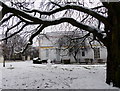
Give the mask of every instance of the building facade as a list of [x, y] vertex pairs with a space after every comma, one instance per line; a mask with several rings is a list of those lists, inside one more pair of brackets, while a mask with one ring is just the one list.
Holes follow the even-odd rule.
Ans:
[[[44, 35], [40, 35], [39, 42], [39, 56], [42, 60], [46, 60], [49, 59], [53, 61], [58, 62], [58, 63], [62, 61], [60, 60], [66, 60], [70, 59], [70, 62], [75, 62], [75, 60], [73, 56], [72, 55], [68, 55], [67, 52], [68, 51], [62, 51], [59, 47], [57, 43], [58, 39], [60, 39], [62, 35], [65, 35], [65, 33], [68, 34], [73, 32], [71, 31], [72, 32], [68, 32], [66, 33], [65, 31], [61, 31], [63, 32], [57, 31], [59, 32], [48, 32]], [[86, 45], [90, 48], [86, 51], [85, 50], [81, 50], [77, 55], [77, 59], [80, 61], [83, 61], [84, 63], [85, 59], [93, 59], [93, 61], [98, 61], [96, 60], [101, 59], [105, 61], [106, 61], [107, 55], [107, 51], [105, 47], [101, 47], [99, 44], [94, 44], [93, 47], [95, 48], [91, 48], [88, 44]]]
[[3, 62], [4, 59], [2, 51], [2, 44], [0, 42], [0, 62]]

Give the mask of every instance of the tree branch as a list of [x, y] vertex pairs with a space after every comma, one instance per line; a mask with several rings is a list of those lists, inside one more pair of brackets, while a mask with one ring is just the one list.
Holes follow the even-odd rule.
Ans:
[[40, 29], [38, 31], [31, 35], [30, 39], [29, 37], [29, 42], [28, 43], [22, 52], [23, 54], [25, 51], [28, 47], [28, 46], [33, 44], [33, 40], [35, 36], [36, 37], [46, 26], [47, 25], [41, 25]]
[[[8, 12], [12, 13], [23, 21], [29, 24], [42, 24], [41, 28], [39, 29], [41, 30], [39, 30], [33, 34], [29, 40], [29, 42], [27, 46], [26, 47], [31, 44], [32, 44], [32, 42], [33, 38], [39, 34], [44, 28], [48, 26], [55, 25], [62, 23], [67, 22], [74, 26], [87, 31], [94, 34], [97, 38], [99, 38], [100, 41], [103, 41], [103, 36], [100, 30], [101, 29], [99, 29], [92, 27], [89, 26], [84, 24], [77, 21], [72, 18], [62, 18], [54, 20], [47, 20], [35, 17], [36, 16], [32, 16], [23, 11], [13, 8], [6, 6], [5, 5], [5, 10], [6, 8]], [[49, 12], [43, 12], [36, 10], [38, 11], [34, 10], [42, 15], [50, 15], [58, 12], [61, 11], [68, 9], [71, 9], [83, 12], [96, 18], [100, 21], [104, 23], [105, 25], [109, 25], [109, 24], [106, 17], [103, 16], [95, 12], [90, 9], [79, 6], [73, 5], [68, 5], [61, 7]], [[22, 31], [21, 29], [18, 31], [16, 32]], [[25, 25], [22, 28], [22, 30], [25, 26]], [[8, 39], [7, 37], [6, 39]]]
[[[7, 28], [7, 31], [5, 32], [5, 36], [7, 39], [8, 32], [15, 27], [21, 23], [23, 21], [21, 21], [19, 22], [13, 26], [9, 28]], [[7, 41], [6, 39], [6, 43], [7, 45]]]
[[[0, 1], [0, 3], [2, 3], [2, 8], [3, 7], [5, 7], [5, 10], [8, 10], [6, 11], [14, 14], [14, 15], [20, 17], [18, 16], [22, 17], [23, 17], [23, 18], [36, 23], [40, 23], [38, 24], [42, 23], [40, 19], [36, 17], [34, 17], [28, 14], [26, 14], [26, 12], [13, 8], [6, 5], [4, 3]], [[1, 4], [0, 4], [0, 5], [1, 5]]]
[[[22, 11], [14, 9], [15, 8], [9, 8], [11, 7], [7, 8], [11, 11], [10, 12], [14, 13], [15, 15], [20, 16], [29, 20], [33, 21], [34, 24], [45, 24], [49, 26], [51, 25], [55, 25], [65, 22], [67, 22], [73, 25], [74, 26], [79, 27], [77, 28], [81, 28], [88, 31], [93, 33], [94, 32], [95, 34], [95, 31], [97, 35], [100, 30], [98, 29], [96, 29], [93, 27], [88, 26], [78, 22], [75, 20], [71, 18], [60, 18], [62, 19], [47, 21], [49, 20], [43, 20], [29, 15]], [[75, 6], [74, 6], [74, 7], [78, 8]], [[79, 11], [79, 6], [78, 9]]]
[[88, 33], [82, 37], [76, 38], [71, 39], [73, 40], [86, 38], [91, 35], [90, 34], [90, 33]]
[[105, 36], [101, 33], [103, 32], [99, 29], [86, 25], [77, 21], [72, 18], [63, 18], [59, 19], [51, 21], [45, 21], [45, 24], [48, 26], [55, 25], [65, 22], [67, 22], [74, 26], [87, 31], [94, 34], [97, 38], [99, 38], [100, 41], [104, 42], [103, 36]]
[[34, 10], [36, 9], [30, 11], [26, 10], [26, 12], [33, 13], [31, 12], [36, 12], [41, 14], [42, 15], [51, 15], [58, 12], [68, 9], [72, 9], [75, 10], [86, 13], [96, 18], [105, 24], [110, 25], [107, 20], [107, 18], [99, 14], [92, 10], [81, 6], [71, 5], [66, 5], [62, 7], [61, 7], [49, 12], [43, 12], [38, 10]]
[[8, 29], [7, 31], [12, 29], [19, 25], [22, 21], [19, 21], [18, 23], [13, 26], [9, 28]]
[[1, 41], [7, 40], [8, 39], [12, 37], [23, 30], [24, 28], [25, 27], [29, 24], [24, 24], [20, 30], [16, 32], [15, 32], [9, 36], [0, 40]]
[[14, 14], [11, 14], [9, 17], [5, 18], [4, 19], [0, 21], [0, 25], [1, 25], [5, 22], [9, 20], [13, 15], [14, 17]]
[[100, 0], [105, 7], [108, 8], [109, 6], [108, 2], [105, 1], [107, 0]]
[[89, 15], [86, 16], [86, 17], [81, 20], [81, 22], [85, 22], [83, 21], [87, 19]]
[[1, 1], [0, 0], [0, 5], [2, 8], [1, 12], [0, 10], [0, 14], [1, 18], [0, 16], [0, 21], [1, 21], [5, 14], [8, 13], [8, 10], [6, 9], [7, 5], [6, 5]]
[[[79, 6], [73, 5], [66, 5], [66, 6], [59, 8], [49, 12], [46, 12], [36, 11], [40, 13], [40, 14], [49, 15], [56, 13], [60, 11], [62, 11], [66, 9], [72, 9], [86, 13], [96, 18], [105, 24], [110, 25], [107, 20], [107, 18], [95, 12], [90, 9]], [[17, 17], [18, 15], [24, 18], [34, 22], [35, 23], [43, 24], [42, 23], [44, 22], [42, 20], [36, 17], [31, 16], [28, 14], [27, 14], [23, 11], [18, 10], [14, 8], [8, 7], [7, 6], [7, 10], [12, 13], [14, 13]], [[32, 10], [35, 11], [37, 10]]]
[[102, 30], [96, 29], [98, 28], [91, 27], [82, 23], [81, 23], [77, 21], [72, 18], [62, 18], [54, 20], [48, 21], [50, 20], [46, 21], [48, 20], [42, 22], [48, 25], [48, 26], [53, 25], [55, 25], [66, 22], [70, 23], [70, 24], [79, 28], [85, 30], [89, 32], [93, 33], [97, 32], [95, 33], [98, 33]]
[[61, 8], [61, 6], [59, 4], [55, 3], [54, 2], [50, 0], [51, 3]]
[[103, 4], [102, 6], [98, 6], [90, 9], [94, 10], [92, 9], [98, 9], [104, 7]]

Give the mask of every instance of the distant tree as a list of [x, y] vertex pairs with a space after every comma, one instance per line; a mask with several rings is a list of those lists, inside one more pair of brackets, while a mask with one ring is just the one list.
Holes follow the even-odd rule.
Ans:
[[12, 60], [21, 59], [22, 57], [21, 58], [22, 54], [17, 52], [21, 51], [22, 51], [22, 50], [25, 46], [27, 44], [26, 40], [21, 37], [21, 36], [17, 34], [17, 35], [14, 36], [10, 38], [6, 41], [3, 42], [3, 52], [5, 60], [7, 59], [8, 60]]
[[30, 56], [31, 60], [32, 59], [39, 56], [39, 49], [35, 48], [37, 47], [29, 46], [23, 54], [25, 55], [23, 56], [27, 56], [25, 57]]
[[3, 52], [5, 60], [22, 60], [22, 56], [24, 56], [22, 55], [27, 56], [25, 57], [30, 56], [31, 58], [35, 57], [38, 57], [38, 49], [34, 48], [36, 47], [29, 46], [25, 52], [24, 53], [24, 54], [21, 53], [20, 50], [21, 52], [26, 45], [27, 44], [27, 40], [26, 39], [21, 37], [21, 36], [17, 34], [18, 35], [13, 36], [13, 37], [8, 39], [6, 44], [6, 41], [5, 40], [2, 44], [3, 49], [2, 47], [3, 51]]
[[[9, 38], [22, 31], [28, 31], [24, 29], [27, 28], [25, 27], [32, 25], [30, 26], [36, 25], [35, 30], [37, 30], [31, 33], [30, 32], [31, 36], [29, 36], [29, 41], [25, 49], [30, 45], [33, 43], [33, 38], [37, 36], [42, 30], [49, 26], [57, 25], [62, 23], [62, 24], [66, 22], [77, 28], [82, 29], [88, 33], [90, 33], [90, 36], [92, 36], [92, 41], [96, 40], [104, 44], [104, 45], [107, 49], [108, 54], [107, 59], [107, 68], [106, 81], [109, 85], [112, 82], [114, 86], [120, 87], [120, 9], [120, 4], [119, 0], [114, 0], [118, 2], [110, 2], [111, 0], [101, 0], [101, 4], [98, 5], [100, 6], [91, 7], [93, 8], [87, 7], [90, 5], [86, 5], [86, 7], [85, 8], [85, 4], [78, 2], [60, 2], [60, 0], [51, 2], [44, 4], [43, 1], [40, 7], [44, 7], [45, 9], [44, 11], [39, 8], [38, 10], [30, 8], [29, 7], [27, 3], [21, 2], [12, 2], [11, 4], [16, 7], [11, 7], [5, 4], [4, 2], [0, 1], [0, 5], [2, 8], [0, 12], [1, 15], [2, 13], [2, 17], [0, 17], [0, 25], [4, 25], [6, 21], [7, 21], [14, 17], [18, 19], [18, 22], [13, 26], [10, 28], [12, 29], [18, 26], [19, 26], [17, 30], [11, 35], [1, 40], [1, 41], [6, 40]], [[68, 15], [67, 11], [68, 13], [69, 12], [74, 16], [70, 16], [60, 17], [57, 15], [61, 15], [62, 13], [59, 12], [63, 12], [65, 11], [67, 12], [63, 13]], [[86, 17], [80, 18], [79, 18], [83, 13], [87, 16]], [[78, 15], [74, 12], [83, 12]], [[25, 5], [26, 5], [26, 7], [22, 6]], [[50, 17], [53, 17], [55, 18], [54, 19], [52, 18]], [[88, 22], [83, 22], [83, 21], [87, 21]], [[94, 2], [90, 2], [91, 4]], [[19, 8], [15, 8], [17, 7], [21, 7]], [[47, 17], [45, 16], [49, 16], [49, 18]], [[55, 17], [53, 16], [57, 16], [58, 17]], [[23, 53], [25, 51], [24, 49]], [[75, 0], [78, 1], [80, 0]], [[76, 17], [77, 15], [77, 19]], [[89, 17], [89, 21], [88, 19]], [[93, 26], [92, 24], [93, 22]]]

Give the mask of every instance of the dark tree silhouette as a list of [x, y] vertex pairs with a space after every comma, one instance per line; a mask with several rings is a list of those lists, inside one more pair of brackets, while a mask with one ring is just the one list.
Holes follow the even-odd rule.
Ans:
[[[91, 9], [91, 8], [87, 7], [89, 8], [84, 7], [84, 5], [75, 5], [75, 3], [66, 3], [67, 5], [60, 4], [53, 2], [49, 2], [55, 5], [48, 11], [42, 11], [34, 9], [29, 9], [23, 6], [24, 5], [24, 1], [23, 3], [13, 3], [12, 1], [12, 5], [16, 5], [17, 7], [19, 6], [20, 8], [17, 8], [11, 7], [0, 1], [0, 5], [2, 8], [0, 12], [0, 13], [2, 16], [0, 18], [0, 25], [4, 24], [7, 21], [14, 17], [18, 17], [16, 18], [19, 19], [19, 23], [18, 21], [14, 26], [10, 27], [8, 31], [11, 29], [15, 28], [17, 26], [22, 26], [16, 32], [12, 33], [13, 34], [1, 40], [5, 40], [9, 38], [22, 31], [23, 31], [23, 29], [30, 25], [37, 25], [37, 27], [35, 29], [36, 31], [32, 33], [29, 39], [29, 41], [25, 49], [30, 45], [33, 43], [33, 38], [39, 34], [42, 30], [49, 26], [56, 25], [66, 22], [76, 27], [84, 30], [88, 32], [93, 36], [93, 40], [95, 40], [99, 41], [105, 45], [103, 46], [106, 46], [108, 54], [107, 59], [107, 70], [106, 81], [109, 85], [112, 82], [114, 86], [120, 87], [120, 29], [119, 31], [120, 27], [120, 4], [119, 0], [115, 0], [119, 2], [104, 2], [107, 0], [100, 0], [103, 1], [101, 6], [95, 7]], [[84, 23], [72, 17], [62, 17], [58, 19], [49, 19], [45, 16], [51, 16], [59, 12], [65, 11], [66, 10], [71, 10], [79, 12], [82, 12], [88, 15], [86, 17], [84, 20], [88, 18], [87, 17], [91, 16], [92, 17], [98, 21], [98, 27], [94, 27]], [[105, 12], [101, 12], [101, 10], [99, 10], [98, 9], [105, 7]], [[108, 15], [106, 16], [102, 15], [102, 13], [106, 13]], [[101, 27], [102, 24], [104, 27], [103, 29], [99, 28]], [[6, 18], [5, 15], [8, 14], [8, 15]], [[96, 11], [96, 9], [98, 10], [99, 11]], [[91, 21], [94, 22], [96, 21]]]

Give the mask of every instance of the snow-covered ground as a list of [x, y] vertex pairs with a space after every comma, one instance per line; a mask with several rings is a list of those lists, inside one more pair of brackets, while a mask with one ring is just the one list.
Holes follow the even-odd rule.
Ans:
[[[0, 63], [0, 74], [2, 73], [2, 77], [0, 77], [2, 81], [2, 85], [0, 85], [0, 88], [5, 89], [45, 89], [43, 88], [52, 89], [117, 89], [117, 88], [110, 86], [105, 83], [105, 73], [106, 69], [105, 65], [67, 65], [55, 64], [51, 65], [45, 64], [32, 64], [32, 62], [30, 61], [27, 61], [23, 62], [16, 62], [6, 63], [6, 67], [4, 68], [2, 67], [2, 63]], [[1, 71], [2, 69], [2, 72]]]

